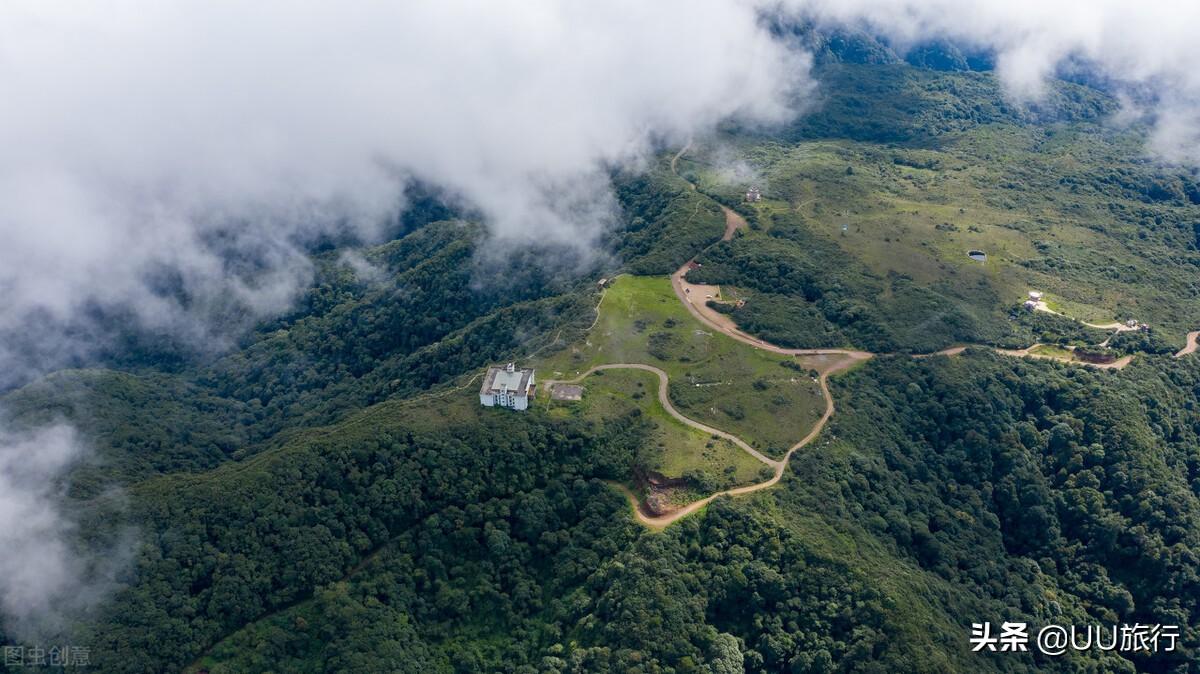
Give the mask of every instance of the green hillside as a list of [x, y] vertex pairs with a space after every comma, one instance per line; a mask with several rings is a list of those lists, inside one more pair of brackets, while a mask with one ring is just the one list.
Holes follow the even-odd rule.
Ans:
[[[98, 609], [63, 629], [102, 672], [440, 672], [716, 674], [739, 672], [1195, 672], [1200, 618], [1200, 355], [1172, 357], [1200, 322], [1200, 185], [1188, 171], [1145, 160], [1142, 128], [1107, 124], [1116, 102], [1097, 90], [1060, 82], [1036, 109], [1007, 104], [990, 73], [923, 70], [879, 55], [879, 65], [834, 62], [847, 45], [832, 45], [817, 70], [825, 83], [821, 103], [793, 125], [771, 129], [733, 129], [696, 141], [671, 172], [672, 147], [645, 167], [611, 174], [621, 219], [592, 258], [532, 245], [480, 263], [493, 244], [480, 223], [456, 220], [415, 221], [396, 239], [348, 258], [337, 248], [314, 254], [317, 278], [291, 313], [260, 324], [226, 349], [167, 360], [151, 351], [93, 368], [59, 371], [0, 396], [6, 424], [18, 429], [68, 419], [93, 445], [96, 458], [72, 469], [67, 494], [82, 554], [128, 540], [129, 564]], [[599, 364], [639, 363], [670, 376], [669, 400], [680, 413], [779, 459], [812, 429], [816, 438], [793, 453], [778, 483], [741, 496], [723, 496], [664, 528], [643, 527], [618, 484], [637, 488], [646, 470], [688, 483], [677, 505], [771, 477], [736, 443], [685, 424], [657, 401], [658, 377], [648, 371], [608, 370], [586, 376], [580, 403], [550, 402], [544, 390], [527, 413], [480, 407], [476, 391], [485, 366], [512, 361], [538, 367], [538, 381], [574, 379]], [[1089, 624], [1158, 623], [1182, 626], [1181, 649], [1156, 655], [971, 653], [968, 639], [973, 621]], [[675, 296], [667, 275], [695, 257], [688, 282], [719, 285], [745, 303], [714, 305], [754, 339], [739, 341], [696, 319]], [[1044, 354], [1082, 346], [1134, 355], [1127, 368], [1108, 370], [1000, 354], [1040, 342]], [[852, 368], [754, 345], [757, 338], [792, 350], [828, 347], [869, 351]], [[744, 214], [750, 226], [725, 242], [723, 205]], [[1058, 315], [1021, 307], [1033, 289], [1043, 291]], [[1132, 319], [1149, 324], [1148, 332], [1089, 327]], [[826, 373], [836, 411], [824, 427]], [[743, 202], [750, 184], [763, 188], [762, 202]], [[959, 355], [911, 358], [959, 344]]]
[[[1139, 148], [1145, 139], [1137, 129], [1115, 130], [1100, 114], [1111, 110], [1111, 101], [1081, 86], [1060, 84], [1045, 110], [981, 115], [979, 102], [1000, 96], [994, 78], [985, 74], [935, 74], [898, 65], [879, 68], [843, 66], [833, 71], [830, 99], [789, 138], [729, 137], [681, 161], [681, 171], [696, 178], [704, 191], [732, 202], [751, 180], [762, 184], [764, 201], [740, 206], [754, 225], [749, 235], [717, 246], [700, 258], [705, 266], [689, 279], [741, 288], [750, 300], [733, 314], [738, 322], [789, 346], [851, 344], [874, 350], [933, 351], [959, 342], [1028, 346], [1039, 331], [1024, 320], [1009, 320], [1029, 289], [1047, 292], [1069, 316], [1099, 324], [1132, 318], [1149, 323], [1168, 341], [1182, 347], [1184, 333], [1200, 326], [1200, 255], [1195, 227], [1200, 185], [1190, 173], [1148, 164]], [[912, 114], [894, 118], [890, 107], [898, 89], [914, 97]], [[727, 166], [737, 164], [753, 178], [730, 180]], [[856, 129], [872, 122], [887, 131], [871, 134]], [[971, 249], [987, 253], [984, 263], [968, 258]]]
[[[651, 372], [615, 369], [594, 373], [581, 382], [586, 394], [581, 402], [546, 402], [552, 406], [551, 414], [564, 418], [578, 416], [601, 423], [614, 417], [633, 416], [646, 420], [650, 428], [634, 459], [634, 468], [657, 473], [668, 479], [682, 479], [692, 483], [691, 492], [681, 497], [687, 500], [724, 488], [748, 484], [757, 480], [766, 466], [730, 441], [688, 426], [670, 415], [657, 400], [658, 378]], [[639, 486], [634, 478], [627, 485], [636, 490]]]

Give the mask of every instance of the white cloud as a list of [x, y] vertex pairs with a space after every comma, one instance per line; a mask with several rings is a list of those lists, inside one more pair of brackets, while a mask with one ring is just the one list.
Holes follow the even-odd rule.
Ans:
[[[24, 433], [14, 433], [0, 429], [0, 622], [8, 633], [25, 637], [60, 630], [66, 619], [90, 605], [102, 593], [107, 575], [115, 566], [106, 562], [98, 564], [73, 546], [76, 525], [62, 510], [63, 478], [67, 471], [87, 454], [72, 427], [59, 424]], [[124, 557], [114, 549], [107, 557], [114, 561]]]
[[[88, 302], [129, 307], [148, 326], [208, 339], [211, 308], [239, 304], [259, 315], [285, 308], [311, 271], [297, 243], [320, 232], [349, 231], [369, 241], [400, 206], [402, 182], [413, 175], [478, 208], [496, 238], [590, 246], [614, 213], [605, 168], [641, 160], [656, 139], [678, 143], [732, 116], [748, 122], [778, 121], [791, 115], [794, 93], [808, 91], [808, 59], [773, 40], [757, 21], [759, 12], [780, 11], [859, 25], [902, 44], [942, 37], [997, 51], [999, 75], [1015, 100], [1035, 98], [1064, 59], [1084, 59], [1119, 81], [1151, 87], [1161, 101], [1147, 110], [1157, 122], [1151, 148], [1171, 160], [1195, 160], [1200, 152], [1200, 44], [1191, 33], [1200, 15], [1198, 3], [1097, 0], [784, 0], [555, 2], [551, 0], [386, 3], [134, 1], [72, 5], [16, 0], [0, 9], [0, 278], [0, 333], [24, 326], [35, 309], [57, 326]], [[192, 298], [186, 311], [173, 294], [153, 290], [165, 277]], [[253, 273], [230, 266], [230, 249], [257, 261]], [[53, 355], [78, 351], [80, 340], [46, 341]]]
[[[309, 270], [295, 243], [305, 235], [338, 227], [370, 239], [399, 206], [404, 177], [419, 176], [478, 206], [497, 238], [591, 244], [611, 210], [603, 168], [642, 156], [656, 137], [677, 141], [733, 115], [763, 122], [786, 117], [788, 74], [804, 77], [805, 62], [765, 37], [749, 3], [635, 2], [430, 2], [396, 3], [124, 1], [69, 5], [17, 0], [0, 8], [0, 224], [1, 327], [10, 327], [36, 306], [56, 317], [71, 316], [85, 300], [125, 303], [156, 328], [184, 321], [175, 302], [147, 289], [146, 270], [172, 269], [201, 304], [239, 300], [264, 313], [283, 308]], [[237, 249], [252, 249], [270, 273], [253, 281], [232, 274], [210, 235], [235, 223]], [[572, 197], [569, 209], [560, 206], [564, 188]]]
[[[859, 25], [903, 43], [943, 37], [997, 50], [999, 73], [1014, 99], [1036, 98], [1064, 58], [1084, 59], [1121, 81], [1156, 84], [1164, 94], [1152, 147], [1169, 158], [1195, 158], [1200, 49], [1190, 30], [1200, 16], [1196, 3], [1051, 0], [758, 0], [572, 3], [547, 0], [389, 3], [267, 2], [130, 1], [75, 5], [15, 0], [0, 14], [0, 239], [1, 331], [22, 325], [34, 307], [57, 319], [72, 316], [88, 300], [129, 305], [147, 325], [205, 336], [210, 326], [194, 320], [207, 307], [240, 303], [261, 314], [286, 307], [310, 271], [296, 243], [320, 231], [349, 231], [369, 240], [400, 206], [401, 183], [417, 176], [478, 207], [499, 239], [591, 244], [614, 213], [603, 170], [614, 163], [637, 162], [656, 139], [679, 142], [732, 116], [748, 121], [779, 121], [791, 114], [792, 93], [806, 90], [808, 61], [774, 41], [758, 23], [758, 12], [777, 10]], [[146, 277], [166, 270], [194, 300], [186, 313], [174, 297], [153, 291]], [[227, 249], [250, 251], [261, 264], [253, 275], [230, 269]]]
[[901, 46], [939, 38], [996, 51], [996, 70], [1010, 96], [1017, 101], [1036, 99], [1043, 94], [1046, 81], [1068, 60], [1083, 61], [1119, 84], [1152, 91], [1162, 99], [1156, 111], [1162, 119], [1155, 127], [1152, 148], [1170, 159], [1200, 163], [1200, 148], [1194, 131], [1200, 124], [1200, 70], [1193, 65], [1200, 61], [1200, 40], [1195, 40], [1195, 27], [1200, 21], [1200, 3], [1169, 0], [956, 0], [782, 0], [782, 11], [830, 22], [864, 27], [876, 34], [888, 36]]

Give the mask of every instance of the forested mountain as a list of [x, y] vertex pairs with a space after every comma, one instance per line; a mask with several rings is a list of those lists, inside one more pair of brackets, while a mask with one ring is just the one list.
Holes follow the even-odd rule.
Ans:
[[[600, 253], [587, 258], [546, 245], [492, 251], [484, 226], [429, 197], [385, 244], [359, 250], [330, 241], [312, 250], [316, 278], [289, 312], [256, 325], [216, 355], [136, 350], [29, 382], [0, 397], [7, 427], [26, 428], [66, 419], [93, 443], [97, 459], [74, 467], [63, 486], [78, 527], [78, 552], [108, 555], [114, 540], [128, 540], [127, 560], [97, 606], [60, 629], [104, 672], [679, 672], [1196, 672], [1200, 623], [1200, 356], [1173, 358], [1187, 331], [1200, 328], [1200, 185], [1192, 171], [1147, 162], [1133, 150], [1145, 130], [1105, 125], [1117, 102], [1103, 91], [1060, 81], [1037, 110], [1006, 103], [985, 57], [931, 44], [902, 55], [860, 36], [826, 35], [817, 52], [828, 94], [820, 108], [782, 129], [727, 129], [673, 164], [667, 147], [652, 165], [609, 175], [621, 212]], [[720, 499], [660, 532], [641, 526], [612, 485], [630, 475], [653, 422], [637, 411], [595, 422], [536, 406], [524, 415], [477, 405], [478, 375], [487, 365], [567, 350], [593, 323], [602, 276], [669, 274], [695, 257], [689, 281], [721, 285], [744, 302], [717, 306], [749, 334], [786, 347], [851, 347], [879, 354], [828, 381], [838, 410], [816, 440], [796, 451], [774, 488]], [[972, 653], [971, 623], [1008, 621], [1069, 624], [1160, 623], [1182, 627], [1179, 650], [1159, 653]], [[1071, 348], [1101, 343], [1135, 357], [1128, 368], [1104, 370], [998, 354], [1040, 342]], [[1055, 294], [1061, 314], [1024, 312], [1020, 303], [1032, 287]], [[1066, 317], [1102, 322], [1135, 318], [1153, 328], [1116, 335]], [[724, 240], [724, 204], [743, 214], [750, 227]], [[763, 186], [763, 204], [742, 203], [749, 184]], [[958, 344], [961, 355], [909, 358]], [[966, 258], [974, 247], [988, 250], [986, 267]]]

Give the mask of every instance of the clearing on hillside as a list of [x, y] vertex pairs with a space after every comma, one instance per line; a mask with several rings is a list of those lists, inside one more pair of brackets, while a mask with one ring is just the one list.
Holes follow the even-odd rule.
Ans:
[[597, 364], [642, 363], [659, 367], [670, 376], [669, 397], [676, 408], [687, 417], [736, 435], [775, 459], [810, 430], [824, 409], [824, 399], [808, 365], [800, 363], [794, 357], [762, 351], [711, 330], [694, 319], [676, 298], [667, 277], [621, 276], [614, 280], [601, 303], [596, 323], [582, 341], [535, 364], [545, 379], [573, 379]]
[[626, 482], [635, 491], [640, 491], [647, 477], [655, 480], [655, 473], [671, 481], [686, 479], [688, 488], [697, 492], [700, 497], [719, 490], [751, 483], [759, 479], [761, 471], [766, 465], [729, 441], [688, 426], [670, 415], [659, 402], [657, 396], [659, 381], [655, 373], [639, 370], [609, 370], [592, 373], [581, 382], [585, 392], [579, 402], [547, 401], [550, 416], [576, 416], [600, 422], [633, 414], [650, 423], [653, 427], [638, 455], [637, 463], [644, 473]]

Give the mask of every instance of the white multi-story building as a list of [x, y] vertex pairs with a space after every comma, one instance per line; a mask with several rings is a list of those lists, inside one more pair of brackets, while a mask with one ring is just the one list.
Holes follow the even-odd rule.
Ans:
[[493, 407], [497, 406], [526, 411], [533, 397], [535, 388], [535, 371], [531, 369], [517, 369], [514, 363], [509, 363], [503, 367], [490, 367], [485, 376], [480, 392], [480, 401], [483, 406]]

